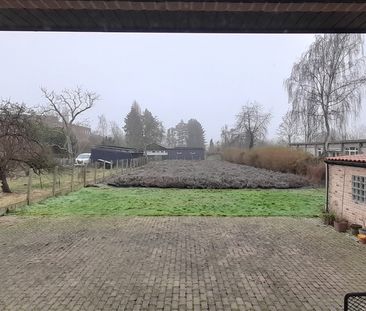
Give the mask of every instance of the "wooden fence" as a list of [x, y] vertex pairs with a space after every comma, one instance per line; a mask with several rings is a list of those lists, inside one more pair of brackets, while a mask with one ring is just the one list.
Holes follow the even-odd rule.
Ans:
[[6, 197], [10, 198], [11, 202], [1, 202], [5, 200], [3, 195], [0, 199], [0, 216], [5, 214], [10, 211], [24, 207], [33, 203], [39, 202], [48, 198], [66, 194], [75, 191], [79, 190], [84, 187], [105, 182], [109, 179], [125, 173], [131, 172], [136, 168], [141, 166], [147, 164], [148, 160], [145, 156], [140, 158], [119, 160], [114, 162], [93, 163], [85, 166], [57, 166], [50, 172], [46, 174], [37, 175], [30, 169], [26, 177], [12, 180], [10, 183], [16, 189], [15, 193]]

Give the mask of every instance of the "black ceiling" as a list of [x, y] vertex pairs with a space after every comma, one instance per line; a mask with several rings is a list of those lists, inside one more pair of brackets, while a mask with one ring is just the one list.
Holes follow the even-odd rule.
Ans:
[[320, 0], [302, 1], [259, 0], [245, 1], [234, 0], [228, 1], [215, 1], [211, 0], [201, 1], [172, 0], [168, 1], [151, 0], [137, 1], [105, 0], [0, 0], [0, 30], [59, 31], [138, 32], [171, 32], [214, 33], [288, 33], [351, 32], [366, 32], [366, 1], [339, 0], [325, 1]]

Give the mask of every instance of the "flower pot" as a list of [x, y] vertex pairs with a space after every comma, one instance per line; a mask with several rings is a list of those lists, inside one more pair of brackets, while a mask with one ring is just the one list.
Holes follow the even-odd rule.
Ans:
[[352, 235], [353, 235], [357, 236], [359, 233], [359, 229], [363, 228], [362, 227], [361, 225], [355, 224], [351, 224], [350, 226]]
[[360, 234], [357, 236], [360, 243], [365, 244], [366, 244], [366, 235], [362, 234]]
[[337, 232], [346, 232], [348, 227], [348, 222], [343, 220], [341, 221], [334, 221], [334, 227]]

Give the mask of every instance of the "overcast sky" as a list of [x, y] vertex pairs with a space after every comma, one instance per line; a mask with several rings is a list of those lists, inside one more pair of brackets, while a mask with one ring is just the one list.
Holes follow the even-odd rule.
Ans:
[[41, 86], [58, 91], [78, 85], [101, 94], [101, 101], [86, 115], [92, 127], [96, 127], [98, 115], [105, 114], [108, 120], [113, 120], [122, 126], [124, 117], [128, 112], [133, 101], [137, 101], [143, 109], [147, 108], [163, 122], [166, 128], [172, 127], [182, 119], [196, 118], [201, 122], [206, 132], [206, 139], [219, 140], [221, 127], [225, 124], [232, 126], [235, 121], [235, 116], [245, 102], [256, 100], [272, 113], [273, 117], [269, 132], [269, 137], [274, 137], [282, 116], [289, 107], [283, 83], [290, 73], [292, 66], [314, 39], [314, 35], [234, 35], [164, 34], [68, 33], [0, 32], [0, 98], [7, 98], [33, 106], [43, 102], [40, 90]]

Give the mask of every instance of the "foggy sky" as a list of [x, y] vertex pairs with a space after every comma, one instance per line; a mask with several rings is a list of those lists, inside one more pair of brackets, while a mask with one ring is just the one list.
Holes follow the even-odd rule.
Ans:
[[235, 116], [245, 102], [256, 100], [272, 113], [273, 117], [269, 131], [269, 138], [274, 137], [282, 116], [289, 107], [283, 83], [290, 74], [292, 66], [314, 39], [314, 35], [270, 35], [152, 34], [84, 33], [0, 32], [0, 98], [7, 98], [33, 106], [44, 103], [39, 87], [44, 87], [58, 91], [78, 85], [100, 94], [102, 100], [86, 115], [92, 127], [96, 127], [98, 115], [105, 114], [108, 120], [113, 120], [122, 126], [124, 117], [128, 112], [133, 101], [137, 101], [143, 109], [147, 108], [164, 123], [165, 128], [172, 127], [182, 119], [196, 118], [201, 122], [206, 132], [206, 140], [213, 138], [216, 142], [220, 137], [220, 129], [225, 124], [232, 126], [235, 121]]

